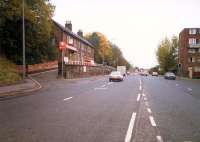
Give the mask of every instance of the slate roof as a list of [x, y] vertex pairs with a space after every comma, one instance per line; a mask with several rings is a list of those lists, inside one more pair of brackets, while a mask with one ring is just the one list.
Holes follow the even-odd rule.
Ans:
[[53, 20], [52, 20], [54, 24], [64, 32], [68, 34], [74, 38], [75, 38], [81, 41], [91, 47], [94, 48], [94, 46], [88, 41], [82, 37], [74, 33], [60, 24], [57, 22]]

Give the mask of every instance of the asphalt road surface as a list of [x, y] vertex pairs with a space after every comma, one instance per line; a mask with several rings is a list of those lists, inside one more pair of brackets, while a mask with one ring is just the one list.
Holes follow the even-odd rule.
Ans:
[[0, 102], [0, 142], [200, 142], [200, 81], [182, 80], [178, 80], [174, 81], [166, 80], [161, 77], [143, 77], [136, 75], [131, 75], [126, 77], [123, 82], [109, 82], [107, 76], [100, 76], [82, 79], [66, 80], [57, 80], [55, 71], [48, 73], [36, 75], [33, 77], [42, 84], [43, 88], [40, 90], [22, 97], [7, 99]]

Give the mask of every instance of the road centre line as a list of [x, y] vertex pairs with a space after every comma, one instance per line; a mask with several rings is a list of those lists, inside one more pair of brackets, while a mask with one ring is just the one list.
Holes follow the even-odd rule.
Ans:
[[176, 86], [179, 86], [179, 84], [176, 84]]
[[142, 90], [142, 86], [140, 84], [139, 88], [140, 92]]
[[144, 100], [147, 101], [147, 99], [148, 98], [144, 97]]
[[145, 97], [146, 96], [143, 92], [143, 97]]
[[163, 142], [162, 137], [160, 136], [156, 136], [157, 142]]
[[134, 112], [133, 111], [132, 115], [129, 125], [126, 135], [125, 140], [125, 142], [130, 142], [131, 140], [133, 130], [136, 117], [136, 113]]
[[139, 103], [141, 96], [140, 92], [137, 97], [137, 103], [138, 101]]
[[192, 89], [191, 88], [187, 88], [188, 91], [192, 91]]
[[150, 108], [147, 108], [148, 113], [150, 113], [151, 115], [152, 112]]
[[66, 101], [72, 99], [74, 97], [67, 97], [69, 98], [65, 98], [64, 101]]
[[149, 106], [148, 102], [145, 102], [145, 104], [148, 108]]
[[106, 86], [105, 84], [101, 86], [102, 88]]
[[94, 88], [94, 90], [105, 90], [109, 88], [107, 88]]
[[156, 127], [156, 124], [154, 119], [153, 116], [149, 116], [149, 120], [150, 120], [152, 126], [155, 127]]

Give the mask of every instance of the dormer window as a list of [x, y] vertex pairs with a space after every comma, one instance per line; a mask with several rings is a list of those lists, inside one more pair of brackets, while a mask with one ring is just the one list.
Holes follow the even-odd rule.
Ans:
[[195, 35], [197, 33], [196, 29], [189, 29], [189, 34], [191, 35]]

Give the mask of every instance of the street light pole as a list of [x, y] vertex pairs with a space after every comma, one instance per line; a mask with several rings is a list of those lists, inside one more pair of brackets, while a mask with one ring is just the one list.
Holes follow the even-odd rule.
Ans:
[[24, 16], [24, 0], [22, 0], [22, 23], [23, 37], [23, 79], [25, 79], [26, 73], [26, 66], [25, 53], [25, 29]]

